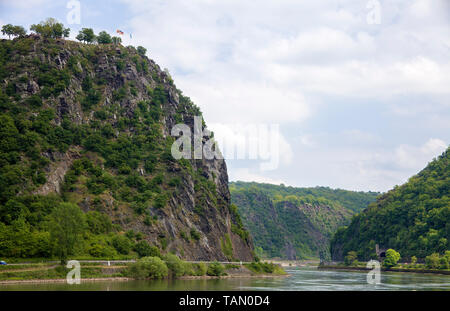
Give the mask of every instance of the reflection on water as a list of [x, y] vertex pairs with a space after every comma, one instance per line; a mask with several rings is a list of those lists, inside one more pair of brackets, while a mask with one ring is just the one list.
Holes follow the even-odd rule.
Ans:
[[319, 290], [356, 290], [360, 291], [371, 290], [450, 290], [450, 276], [442, 275], [407, 273], [381, 272], [381, 284], [377, 285], [366, 284], [366, 272], [350, 271], [325, 271], [312, 268], [286, 269], [291, 276], [286, 278], [242, 278], [199, 280], [167, 280], [131, 281], [86, 282], [79, 285], [72, 285], [55, 283], [51, 284], [22, 284], [0, 285], [0, 291], [7, 290], [70, 290], [99, 291], [115, 290], [152, 291], [185, 290], [189, 291], [200, 290], [219, 290], [223, 291], [234, 290], [292, 290], [296, 291]]

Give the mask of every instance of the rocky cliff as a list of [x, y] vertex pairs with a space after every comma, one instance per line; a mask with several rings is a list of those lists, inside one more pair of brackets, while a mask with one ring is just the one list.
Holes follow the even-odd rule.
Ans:
[[[38, 212], [41, 221], [49, 211], [36, 210], [35, 198], [50, 197], [75, 203], [87, 213], [96, 212], [106, 215], [112, 222], [115, 235], [131, 232], [166, 252], [171, 251], [186, 259], [199, 260], [253, 260], [252, 243], [241, 224], [238, 213], [231, 208], [226, 164], [223, 160], [191, 159], [175, 160], [171, 155], [171, 147], [174, 139], [170, 134], [174, 124], [185, 123], [193, 130], [195, 116], [201, 116], [200, 110], [177, 88], [167, 71], [163, 71], [156, 63], [132, 47], [111, 44], [97, 45], [83, 44], [65, 40], [46, 39], [32, 35], [27, 37], [0, 41], [0, 52], [1, 156], [0, 219], [6, 227], [22, 217], [31, 225], [30, 232], [45, 231], [40, 222], [26, 218]], [[85, 253], [93, 242], [87, 238]], [[209, 138], [203, 137], [202, 144], [206, 143]]]

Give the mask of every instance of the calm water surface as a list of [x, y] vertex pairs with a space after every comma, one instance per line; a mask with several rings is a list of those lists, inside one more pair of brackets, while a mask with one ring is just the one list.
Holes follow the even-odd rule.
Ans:
[[167, 290], [220, 290], [224, 291], [233, 290], [285, 290], [303, 291], [326, 290], [345, 290], [355, 291], [378, 290], [390, 291], [403, 290], [445, 290], [450, 291], [450, 276], [426, 274], [382, 272], [380, 285], [371, 285], [366, 283], [366, 273], [357, 271], [325, 271], [314, 268], [290, 268], [285, 270], [292, 276], [285, 278], [240, 278], [205, 280], [183, 280], [119, 281], [97, 282], [88, 282], [78, 285], [58, 284], [40, 284], [0, 285], [0, 291], [9, 290], [85, 290], [89, 291], [126, 290], [144, 291]]

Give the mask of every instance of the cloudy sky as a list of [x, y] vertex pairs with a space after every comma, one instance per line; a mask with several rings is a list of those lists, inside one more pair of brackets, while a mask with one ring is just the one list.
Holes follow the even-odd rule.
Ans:
[[[106, 30], [113, 34], [117, 28], [125, 31], [124, 44], [143, 45], [148, 49], [148, 56], [170, 71], [177, 86], [202, 109], [206, 121], [217, 137], [235, 137], [229, 126], [238, 124], [279, 125], [279, 165], [275, 170], [261, 170], [259, 160], [228, 160], [230, 179], [278, 183], [296, 186], [327, 186], [344, 189], [385, 191], [405, 181], [446, 149], [450, 141], [450, 0], [399, 0], [395, 1], [355, 0], [306, 1], [292, 0], [263, 0], [253, 1], [231, 0], [137, 0], [91, 1], [81, 0], [81, 24], [69, 25], [73, 38], [81, 27], [92, 27], [96, 32]], [[11, 23], [26, 26], [52, 16], [67, 24], [68, 1], [43, 0], [13, 1], [0, 0], [0, 24]]]

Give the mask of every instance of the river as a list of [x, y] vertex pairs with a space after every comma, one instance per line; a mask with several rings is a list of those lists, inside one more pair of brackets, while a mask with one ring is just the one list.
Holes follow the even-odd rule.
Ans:
[[450, 290], [450, 275], [440, 275], [396, 272], [381, 272], [381, 284], [375, 285], [368, 284], [366, 280], [366, 272], [354, 271], [327, 271], [310, 268], [289, 268], [285, 270], [292, 276], [277, 278], [233, 278], [223, 279], [169, 280], [131, 281], [111, 281], [85, 282], [79, 285], [71, 285], [62, 283], [40, 284], [18, 284], [0, 285], [0, 291], [13, 290], [27, 291], [32, 290], [75, 290], [94, 291], [123, 290], [146, 291], [177, 290], [195, 291], [214, 290], [226, 291], [233, 290], [263, 290], [326, 291], [330, 290], [351, 291], [381, 290], [386, 291], [411, 290]]

